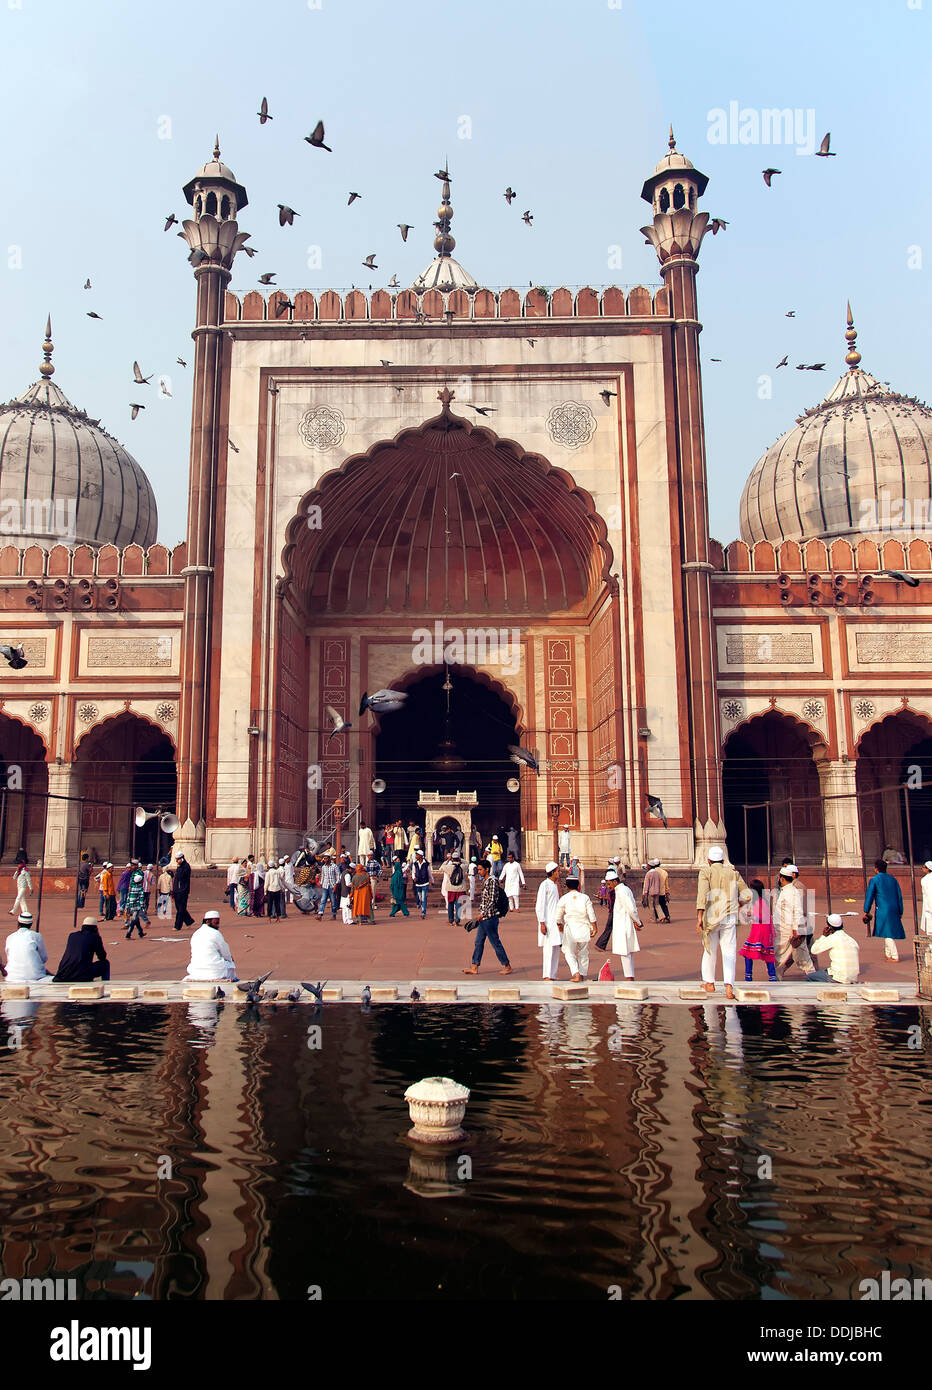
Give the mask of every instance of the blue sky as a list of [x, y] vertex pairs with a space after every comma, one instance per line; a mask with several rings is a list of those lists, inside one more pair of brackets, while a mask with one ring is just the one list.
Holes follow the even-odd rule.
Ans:
[[[370, 284], [360, 260], [374, 250], [383, 284], [394, 271], [405, 284], [428, 262], [439, 186], [430, 174], [445, 156], [453, 173], [455, 253], [482, 284], [657, 283], [657, 261], [638, 231], [649, 211], [638, 195], [674, 123], [679, 147], [711, 180], [702, 206], [731, 225], [703, 246], [699, 279], [712, 534], [725, 541], [737, 535], [737, 503], [745, 478], [764, 449], [827, 391], [843, 368], [845, 300], [852, 298], [864, 367], [903, 391], [929, 398], [927, 226], [930, 212], [926, 117], [932, 0], [782, 0], [779, 5], [588, 0], [475, 0], [467, 5], [371, 0], [228, 1], [214, 12], [173, 0], [155, 6], [91, 0], [0, 0], [0, 93], [6, 136], [1, 147], [0, 262], [4, 332], [0, 341], [0, 400], [18, 394], [37, 374], [45, 315], [52, 311], [57, 384], [127, 446], [152, 478], [160, 510], [160, 539], [171, 544], [185, 533], [190, 381], [174, 359], [191, 357], [194, 284], [181, 240], [161, 229], [167, 213], [186, 214], [180, 188], [210, 154], [214, 138], [250, 197], [241, 221], [261, 255], [238, 258], [232, 288], [243, 293], [265, 269], [288, 288]], [[786, 146], [710, 142], [710, 110], [789, 108], [812, 116], [817, 140], [830, 129], [836, 159], [819, 159]], [[145, 371], [168, 372], [175, 394], [129, 420], [134, 357]], [[313, 150], [301, 140], [322, 116], [333, 156]], [[301, 212], [293, 228], [278, 228], [279, 201]], [[262, 129], [254, 114], [265, 94], [275, 119]], [[759, 172], [769, 164], [784, 170], [768, 192]], [[828, 362], [825, 373], [795, 372], [793, 363]], [[322, 269], [307, 270], [308, 246], [321, 247]], [[611, 246], [622, 247], [622, 270], [607, 269]], [[500, 194], [509, 182], [519, 193], [510, 210]], [[772, 398], [760, 399], [764, 374], [772, 376]], [[394, 224], [414, 224], [405, 246]], [[525, 206], [535, 213], [532, 229], [519, 220]], [[773, 370], [786, 352], [792, 368]], [[364, 196], [348, 209], [351, 188]]]

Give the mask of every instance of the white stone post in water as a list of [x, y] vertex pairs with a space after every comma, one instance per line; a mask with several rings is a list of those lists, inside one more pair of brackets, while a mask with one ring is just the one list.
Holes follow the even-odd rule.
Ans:
[[408, 1133], [408, 1138], [424, 1143], [435, 1144], [457, 1142], [466, 1135], [461, 1125], [470, 1095], [469, 1089], [446, 1077], [430, 1077], [413, 1084], [406, 1090], [404, 1098], [408, 1104], [413, 1127]]

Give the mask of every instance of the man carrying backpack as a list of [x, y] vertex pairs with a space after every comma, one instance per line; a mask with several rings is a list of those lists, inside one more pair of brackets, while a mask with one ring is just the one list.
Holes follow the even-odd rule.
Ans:
[[492, 875], [489, 860], [482, 860], [477, 867], [480, 890], [479, 919], [471, 965], [461, 973], [471, 975], [478, 975], [486, 939], [490, 941], [502, 968], [498, 973], [505, 975], [512, 973], [510, 962], [499, 938], [499, 920], [508, 912], [508, 900], [496, 877]]
[[442, 890], [447, 902], [448, 923], [458, 925], [466, 884], [460, 856], [456, 852], [443, 866]]

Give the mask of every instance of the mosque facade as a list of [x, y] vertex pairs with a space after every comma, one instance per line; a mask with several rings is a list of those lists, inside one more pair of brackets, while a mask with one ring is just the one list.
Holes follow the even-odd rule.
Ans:
[[[183, 224], [196, 286], [189, 511], [186, 541], [170, 550], [158, 543], [155, 498], [140, 465], [54, 385], [50, 328], [38, 383], [0, 409], [0, 499], [10, 520], [0, 551], [1, 644], [23, 647], [27, 665], [0, 674], [0, 751], [7, 778], [0, 809], [0, 854], [73, 866], [82, 847], [107, 857], [164, 850], [156, 817], [135, 828], [134, 805], [178, 814], [175, 842], [198, 865], [254, 850], [291, 850], [307, 833], [327, 835], [336, 814], [376, 824], [417, 815], [421, 793], [475, 793], [471, 816], [484, 831], [519, 825], [526, 860], [549, 858], [556, 826], [568, 826], [584, 864], [613, 855], [689, 866], [725, 837], [735, 862], [784, 854], [845, 867], [883, 850], [932, 854], [924, 772], [932, 779], [932, 571], [927, 522], [932, 489], [931, 412], [863, 371], [849, 312], [846, 370], [834, 388], [760, 458], [740, 499], [741, 539], [724, 547], [709, 537], [696, 271], [709, 217], [698, 206], [708, 180], [674, 146], [643, 186], [661, 288], [485, 288], [453, 257], [451, 179], [441, 178], [433, 260], [408, 288], [234, 295], [229, 288], [248, 197], [218, 151], [184, 188], [192, 216]], [[364, 695], [383, 688], [406, 693], [402, 711], [360, 710]]]

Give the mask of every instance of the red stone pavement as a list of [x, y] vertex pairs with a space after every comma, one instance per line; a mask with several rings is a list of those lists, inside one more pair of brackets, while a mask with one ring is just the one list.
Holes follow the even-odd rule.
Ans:
[[[273, 969], [278, 979], [393, 980], [459, 980], [461, 969], [469, 964], [474, 938], [461, 927], [448, 925], [437, 888], [431, 890], [427, 917], [423, 921], [409, 900], [410, 919], [388, 917], [389, 903], [377, 903], [375, 925], [345, 926], [340, 919], [305, 917], [292, 905], [285, 922], [275, 923], [266, 918], [242, 918], [231, 911], [223, 892], [224, 874], [195, 874], [190, 906], [196, 925], [207, 907], [220, 908], [222, 928], [242, 979]], [[695, 875], [678, 875], [673, 890], [670, 925], [654, 924], [646, 910], [635, 967], [640, 980], [686, 981], [698, 979], [700, 954], [694, 912]], [[127, 941], [119, 921], [100, 923], [114, 978], [161, 980], [182, 979], [188, 960], [187, 940], [193, 928], [179, 932], [153, 915], [146, 939]], [[861, 901], [853, 884], [845, 897], [833, 896], [833, 910], [859, 912], [846, 925], [861, 941], [861, 982], [915, 984], [911, 905], [906, 890], [906, 940], [898, 943], [899, 964], [885, 961], [882, 941], [867, 939], [860, 915]], [[533, 912], [539, 873], [532, 871], [518, 913], [508, 913], [500, 934], [514, 968], [513, 980], [538, 980], [541, 975], [541, 958]], [[44, 892], [39, 923], [53, 971], [72, 925], [73, 903], [69, 893]], [[492, 983], [500, 966], [487, 944], [480, 974]], [[620, 977], [619, 961], [592, 948], [589, 975], [595, 974], [607, 957]], [[825, 911], [822, 889], [810, 879], [816, 891], [815, 912]], [[0, 889], [7, 888], [7, 908], [14, 897], [6, 875], [1, 876]], [[755, 965], [755, 981], [765, 982], [765, 967]], [[87, 912], [96, 912], [97, 895], [88, 895]], [[600, 926], [605, 923], [605, 910], [595, 903]], [[743, 958], [739, 958], [737, 975], [743, 979]], [[563, 960], [559, 977], [570, 978]], [[35, 913], [37, 893], [28, 900]], [[802, 979], [794, 970], [787, 980]]]

